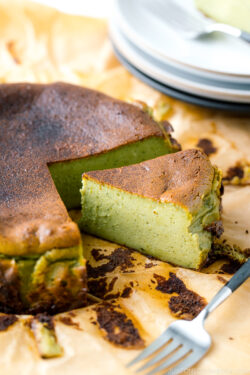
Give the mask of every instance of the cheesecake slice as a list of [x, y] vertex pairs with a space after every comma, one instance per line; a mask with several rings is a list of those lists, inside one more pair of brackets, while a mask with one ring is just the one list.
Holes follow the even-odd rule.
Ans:
[[212, 166], [206, 155], [200, 151], [192, 149], [163, 156], [138, 164], [110, 170], [96, 171], [85, 173], [82, 179], [82, 217], [80, 221], [80, 227], [84, 231], [102, 238], [124, 245], [173, 264], [195, 269], [199, 269], [205, 261], [211, 248], [212, 240], [216, 230], [221, 231], [218, 222], [220, 218], [220, 199], [221, 173], [217, 168]]
[[250, 0], [195, 0], [195, 4], [198, 9], [206, 16], [211, 18], [220, 23], [223, 23], [231, 25], [246, 31], [250, 33]]
[[0, 271], [0, 312], [15, 313], [34, 313], [43, 312], [54, 313], [83, 306], [86, 302], [86, 270], [79, 228], [69, 217], [67, 209], [80, 206], [80, 198], [81, 176], [83, 172], [92, 170], [117, 167], [138, 162], [167, 153], [176, 151], [178, 147], [167, 133], [166, 128], [160, 126], [144, 111], [133, 105], [117, 100], [95, 91], [64, 83], [55, 83], [47, 85], [22, 83], [0, 85]]

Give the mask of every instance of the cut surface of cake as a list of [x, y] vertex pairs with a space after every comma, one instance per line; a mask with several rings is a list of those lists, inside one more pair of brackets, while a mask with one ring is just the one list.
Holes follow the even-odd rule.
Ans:
[[213, 234], [211, 232], [212, 227], [220, 230], [218, 223], [220, 216], [220, 198], [221, 174], [216, 167], [212, 166], [206, 155], [199, 151], [194, 149], [163, 156], [135, 165], [109, 170], [87, 172], [83, 175], [82, 200], [82, 217], [80, 221], [80, 226], [82, 230], [108, 240], [133, 248], [160, 259], [178, 265], [195, 269], [199, 269], [205, 261], [211, 248]]
[[126, 164], [135, 163], [170, 152], [176, 151], [176, 145], [171, 143], [171, 139], [149, 115], [135, 106], [112, 98], [95, 91], [64, 83], [56, 83], [47, 85], [22, 83], [23, 84], [4, 84], [0, 86], [0, 168], [1, 175], [0, 198], [0, 312], [24, 313], [45, 311], [52, 313], [82, 306], [85, 302], [86, 288], [86, 269], [82, 251], [81, 238], [78, 226], [70, 218], [66, 208], [76, 207], [80, 205], [80, 196], [81, 176], [84, 171], [116, 167]]

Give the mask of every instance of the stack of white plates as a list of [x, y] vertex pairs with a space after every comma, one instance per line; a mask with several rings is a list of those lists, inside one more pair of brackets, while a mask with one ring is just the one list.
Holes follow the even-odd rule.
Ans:
[[[147, 0], [115, 0], [115, 7], [113, 15], [110, 21], [110, 36], [116, 54], [123, 64], [134, 74], [147, 83], [166, 94], [185, 101], [209, 107], [233, 110], [245, 112], [250, 112], [250, 44], [221, 33], [212, 34], [208, 37], [194, 40], [186, 40], [182, 38], [178, 31], [173, 29], [166, 23], [150, 12]], [[188, 11], [202, 18], [195, 8], [193, 0], [174, 0]], [[167, 0], [158, 3], [163, 7], [162, 12], [167, 12]]]

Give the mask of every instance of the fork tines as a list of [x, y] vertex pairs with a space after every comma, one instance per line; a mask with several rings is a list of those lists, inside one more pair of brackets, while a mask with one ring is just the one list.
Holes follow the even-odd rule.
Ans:
[[[166, 330], [162, 335], [144, 350], [134, 359], [126, 366], [129, 367], [147, 359], [147, 361], [134, 372], [139, 373], [143, 372], [146, 375], [154, 375], [161, 372], [166, 369], [173, 365], [177, 362], [183, 360], [164, 374], [175, 375], [179, 374], [187, 369], [197, 362], [199, 355], [197, 357], [197, 354], [189, 345], [183, 344], [182, 340], [177, 337], [173, 337], [170, 331]], [[153, 367], [150, 371], [145, 373], [144, 371], [151, 367]], [[151, 357], [154, 353], [155, 353], [155, 356]]]

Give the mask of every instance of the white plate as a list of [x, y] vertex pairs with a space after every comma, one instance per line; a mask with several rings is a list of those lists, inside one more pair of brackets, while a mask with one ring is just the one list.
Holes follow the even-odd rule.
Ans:
[[144, 73], [161, 82], [180, 90], [193, 94], [209, 98], [227, 101], [250, 103], [250, 89], [248, 90], [244, 84], [244, 89], [240, 89], [243, 85], [232, 85], [238, 87], [233, 89], [229, 83], [217, 82], [221, 86], [212, 85], [212, 81], [193, 77], [189, 74], [178, 70], [153, 58], [140, 50], [127, 39], [119, 29], [116, 23], [112, 22], [110, 25], [110, 35], [113, 42], [118, 51], [133, 65]]
[[[250, 83], [250, 46], [245, 42], [221, 33], [215, 33], [205, 40], [184, 40], [170, 27], [165, 23], [162, 22], [147, 9], [147, 0], [115, 0], [115, 18], [123, 32], [131, 41], [145, 51], [173, 66], [178, 66], [184, 70], [191, 73], [208, 77], [212, 77], [217, 80], [236, 81], [244, 83]], [[197, 13], [194, 7], [193, 0], [174, 0], [182, 6], [186, 7], [189, 12]], [[167, 4], [167, 0], [165, 0], [163, 12], [166, 11]]]

